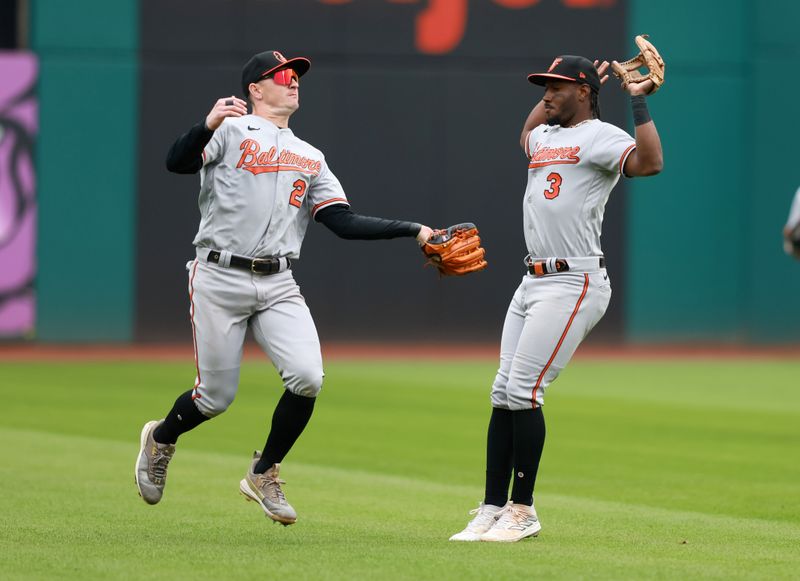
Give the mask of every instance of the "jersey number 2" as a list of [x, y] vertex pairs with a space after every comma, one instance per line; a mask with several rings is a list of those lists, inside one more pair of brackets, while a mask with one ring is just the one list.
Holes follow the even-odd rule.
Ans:
[[298, 208], [302, 207], [302, 198], [305, 193], [307, 186], [306, 182], [301, 179], [297, 179], [293, 184], [294, 188], [290, 195], [289, 204]]
[[546, 179], [551, 183], [550, 188], [544, 191], [545, 198], [550, 200], [555, 198], [559, 195], [560, 191], [560, 187], [562, 183], [562, 177], [557, 172], [553, 172], [548, 175]]

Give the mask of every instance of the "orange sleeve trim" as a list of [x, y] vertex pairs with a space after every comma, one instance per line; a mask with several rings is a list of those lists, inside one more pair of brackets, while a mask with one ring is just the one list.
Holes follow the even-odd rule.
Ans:
[[189, 284], [190, 293], [190, 317], [192, 328], [193, 346], [195, 365], [197, 374], [192, 397], [193, 400], [202, 397], [197, 391], [197, 389], [201, 382], [199, 366], [198, 353], [196, 334], [196, 328], [194, 319], [195, 311], [195, 306], [193, 300], [194, 289], [193, 284], [199, 260], [195, 258], [195, 263], [193, 266]]
[[532, 130], [530, 130], [526, 133], [525, 140], [525, 150], [526, 156], [527, 156], [529, 160], [531, 158], [530, 147], [529, 141]]
[[314, 214], [321, 208], [328, 205], [337, 203], [349, 205], [348, 199], [344, 198], [331, 198], [333, 199], [326, 200], [314, 206], [312, 210], [312, 215]]
[[551, 356], [541, 372], [537, 380], [532, 393], [532, 408], [538, 407], [536, 400], [536, 395], [546, 373], [551, 365], [561, 346], [587, 293], [589, 282], [589, 278], [588, 274], [584, 274], [585, 279], [583, 288], [581, 294], [561, 336]]
[[624, 175], [623, 171], [624, 167], [624, 164], [632, 150], [636, 148], [636, 144], [634, 143], [627, 148], [623, 153], [620, 158], [619, 165], [619, 171], [621, 175]]

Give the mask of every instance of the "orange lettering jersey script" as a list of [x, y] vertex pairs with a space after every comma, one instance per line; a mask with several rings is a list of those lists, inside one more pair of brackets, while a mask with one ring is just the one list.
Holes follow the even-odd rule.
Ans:
[[611, 191], [619, 179], [626, 159], [635, 146], [635, 140], [624, 131], [610, 124], [594, 119], [569, 127], [541, 125], [529, 132], [526, 144], [526, 153], [528, 157], [528, 181], [523, 204], [524, 216], [524, 230], [528, 252], [534, 257], [578, 257], [601, 256], [600, 234], [605, 206]]

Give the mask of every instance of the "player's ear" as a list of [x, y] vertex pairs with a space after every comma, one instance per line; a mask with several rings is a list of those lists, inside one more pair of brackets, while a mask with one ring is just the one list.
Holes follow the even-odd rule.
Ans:
[[578, 85], [578, 101], [583, 102], [589, 100], [590, 96], [591, 88], [586, 84], [582, 83]]
[[253, 104], [256, 100], [260, 100], [262, 97], [261, 93], [261, 89], [258, 84], [254, 83], [250, 83], [248, 87], [249, 95], [248, 100], [250, 104]]

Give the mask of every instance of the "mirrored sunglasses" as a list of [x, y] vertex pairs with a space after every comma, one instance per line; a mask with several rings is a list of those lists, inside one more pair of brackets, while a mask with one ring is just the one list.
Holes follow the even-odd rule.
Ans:
[[299, 82], [299, 77], [297, 73], [292, 68], [288, 68], [277, 71], [271, 77], [276, 84], [284, 86], [290, 86], [293, 78]]

